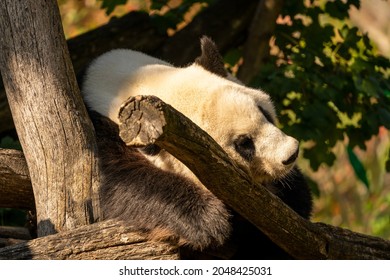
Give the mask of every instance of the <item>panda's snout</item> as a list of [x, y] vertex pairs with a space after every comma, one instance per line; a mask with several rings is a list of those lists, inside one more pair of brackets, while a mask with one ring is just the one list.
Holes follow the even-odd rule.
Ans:
[[299, 146], [297, 146], [296, 150], [285, 160], [282, 161], [283, 165], [285, 165], [286, 166], [291, 164], [295, 162], [299, 154]]

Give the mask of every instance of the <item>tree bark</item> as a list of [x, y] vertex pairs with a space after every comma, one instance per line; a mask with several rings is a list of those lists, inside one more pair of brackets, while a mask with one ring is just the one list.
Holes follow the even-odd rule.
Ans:
[[271, 37], [274, 32], [277, 18], [282, 10], [283, 0], [260, 0], [258, 5], [250, 27], [248, 39], [245, 44], [243, 55], [243, 64], [239, 69], [237, 76], [244, 83], [248, 84], [253, 78], [259, 72], [265, 61], [269, 56], [270, 49], [269, 45]]
[[44, 259], [75, 259], [79, 260], [98, 259], [103, 259], [107, 260], [116, 259], [158, 259], [162, 260], [175, 259], [179, 259], [179, 253], [178, 246], [173, 243], [150, 241], [146, 239], [145, 235], [122, 223], [111, 220], [87, 226], [82, 226], [76, 229], [71, 230], [6, 247], [0, 249], [0, 259], [14, 260], [29, 259], [43, 260]]
[[6, 0], [0, 6], [0, 21], [1, 47], [0, 68], [13, 118], [26, 159], [34, 192], [38, 223], [38, 235], [42, 236], [92, 223], [100, 218], [100, 210], [98, 200], [98, 170], [94, 132], [79, 92], [62, 29], [60, 17], [56, 1], [52, 0], [34, 0], [18, 1]]
[[265, 188], [254, 184], [245, 172], [238, 168], [235, 164], [213, 139], [183, 115], [154, 96], [139, 96], [130, 98], [122, 107], [119, 113], [120, 125], [120, 136], [127, 145], [134, 146], [145, 146], [151, 144], [155, 144], [169, 152], [189, 167], [204, 185], [218, 197], [268, 236], [272, 240], [292, 256], [299, 259], [390, 259], [390, 242], [380, 238], [364, 235], [322, 224], [314, 224], [298, 215], [279, 199]]
[[1, 248], [5, 247], [10, 246], [24, 242], [25, 242], [25, 240], [12, 238], [4, 238], [0, 237], [0, 248]]
[[21, 151], [0, 149], [0, 208], [15, 208], [31, 210], [35, 210], [35, 204], [33, 192], [30, 178], [27, 165], [23, 154]]

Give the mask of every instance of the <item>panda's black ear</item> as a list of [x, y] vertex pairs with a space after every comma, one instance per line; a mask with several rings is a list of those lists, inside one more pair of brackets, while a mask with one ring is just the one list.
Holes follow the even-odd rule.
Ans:
[[227, 70], [225, 69], [223, 59], [218, 50], [214, 42], [207, 36], [203, 36], [200, 41], [201, 43], [201, 56], [195, 59], [195, 63], [201, 66], [205, 69], [213, 73], [222, 77], [226, 77], [228, 74]]

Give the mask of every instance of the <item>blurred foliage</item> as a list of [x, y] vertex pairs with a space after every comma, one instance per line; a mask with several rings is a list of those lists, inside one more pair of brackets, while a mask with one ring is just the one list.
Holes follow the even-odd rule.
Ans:
[[269, 62], [263, 67], [262, 71], [254, 80], [252, 85], [259, 86], [271, 93], [280, 114], [280, 121], [284, 131], [296, 138], [312, 143], [303, 148], [303, 156], [310, 160], [310, 167], [317, 171], [321, 164], [333, 165], [336, 155], [332, 149], [338, 141], [347, 139], [350, 158], [356, 173], [368, 186], [365, 171], [358, 159], [354, 154], [353, 147], [365, 149], [366, 141], [378, 134], [380, 126], [390, 129], [390, 63], [388, 59], [378, 55], [367, 36], [348, 23], [348, 11], [351, 4], [359, 8], [359, 1], [355, 0], [341, 1], [286, 1], [283, 10], [282, 18], [276, 26], [274, 47], [279, 50], [272, 55]]
[[309, 160], [304, 160], [300, 161], [300, 166], [310, 178], [314, 180], [320, 187], [321, 195], [315, 202], [315, 213], [313, 220], [351, 229], [355, 231], [386, 238], [390, 238], [390, 173], [385, 173], [384, 164], [386, 159], [385, 155], [389, 148], [390, 135], [386, 129], [382, 127], [379, 134], [366, 143], [367, 149], [366, 151], [356, 148], [354, 149], [356, 156], [360, 158], [366, 171], [368, 181], [370, 182], [369, 190], [365, 185], [357, 176], [353, 176], [354, 172], [352, 165], [348, 164], [349, 158], [347, 144], [344, 142], [338, 142], [333, 150], [337, 156], [337, 161], [330, 167], [322, 165], [317, 172], [313, 172], [309, 167]]
[[104, 24], [108, 23], [109, 20], [114, 17], [119, 17], [135, 10], [146, 10], [147, 6], [148, 6], [147, 1], [141, 0], [114, 1], [88, 0], [58, 0], [64, 31], [66, 38], [70, 38], [88, 31]]
[[151, 3], [150, 10], [153, 11], [153, 19], [157, 27], [159, 28], [160, 32], [164, 33], [171, 29], [175, 30], [179, 27], [182, 22], [185, 22], [185, 17], [190, 11], [192, 7], [196, 4], [200, 4], [203, 6], [207, 5], [213, 2], [213, 0], [203, 0], [199, 1], [191, 0], [185, 0], [181, 1], [180, 5], [173, 6], [172, 8], [169, 4], [170, 0], [152, 0]]
[[280, 124], [285, 132], [303, 141], [303, 169], [320, 187], [321, 196], [316, 202], [316, 219], [323, 222], [386, 238], [390, 237], [390, 197], [389, 174], [385, 172], [390, 170], [389, 146], [390, 110], [390, 60], [379, 54], [367, 35], [362, 33], [350, 23], [348, 12], [351, 6], [359, 7], [359, 1], [303, 1], [284, 2], [283, 13], [278, 20], [271, 47], [271, 55], [259, 74], [252, 82], [252, 86], [261, 87], [272, 95], [280, 117]]
[[[141, 9], [147, 12], [151, 15], [155, 25], [161, 33], [169, 33], [170, 30], [176, 30], [182, 27], [186, 20], [186, 16], [190, 13], [192, 8], [201, 6], [202, 7], [206, 6], [215, 1], [213, 0], [183, 0], [179, 1], [165, 0], [151, 0], [142, 2], [149, 4], [145, 6]], [[126, 4], [127, 0], [99, 0], [102, 1], [102, 6], [106, 11], [107, 15], [109, 15], [113, 12], [115, 8], [121, 5]]]

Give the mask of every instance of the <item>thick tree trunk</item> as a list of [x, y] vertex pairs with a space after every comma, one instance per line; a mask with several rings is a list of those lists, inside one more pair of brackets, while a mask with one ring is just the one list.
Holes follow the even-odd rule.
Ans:
[[1, 47], [0, 68], [13, 118], [26, 159], [34, 192], [38, 223], [38, 235], [42, 236], [92, 223], [99, 219], [98, 188], [98, 173], [96, 153], [96, 145], [93, 129], [80, 95], [66, 45], [57, 4], [55, 0], [32, 0], [20, 1], [4, 0], [0, 6], [0, 21]]

